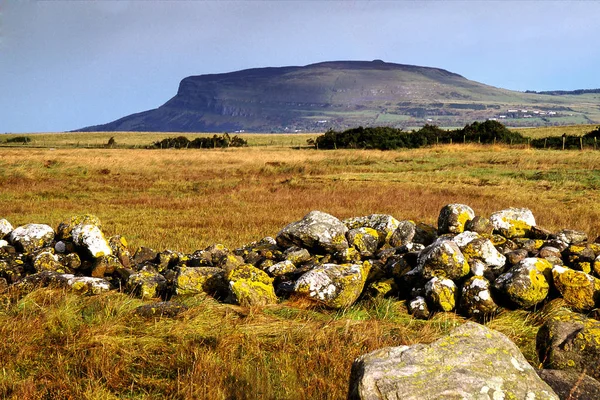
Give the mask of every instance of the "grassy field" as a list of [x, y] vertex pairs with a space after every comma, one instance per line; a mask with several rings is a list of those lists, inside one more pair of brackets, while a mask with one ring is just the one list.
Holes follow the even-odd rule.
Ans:
[[[495, 146], [451, 145], [405, 151], [320, 151], [285, 147], [289, 137], [251, 135], [264, 145], [233, 149], [175, 150], [59, 148], [0, 148], [0, 218], [7, 218], [14, 226], [32, 222], [55, 225], [77, 213], [94, 213], [100, 217], [106, 234], [123, 234], [133, 250], [139, 245], [190, 252], [218, 242], [233, 248], [278, 232], [283, 226], [316, 209], [332, 213], [340, 218], [386, 212], [400, 219], [412, 219], [435, 224], [441, 206], [456, 202], [468, 204], [481, 216], [509, 206], [532, 208], [539, 225], [550, 229], [573, 228], [586, 231], [593, 237], [600, 235], [600, 152], [584, 151], [559, 152]], [[41, 289], [25, 296], [3, 295], [0, 309], [0, 398], [175, 399], [345, 399], [351, 362], [359, 355], [382, 346], [430, 342], [463, 320], [453, 313], [440, 313], [427, 323], [408, 317], [404, 303], [391, 299], [365, 301], [342, 311], [320, 310], [296, 300], [261, 309], [249, 309], [217, 303], [209, 298], [198, 297], [182, 300], [191, 308], [176, 319], [146, 320], [131, 313], [142, 302], [117, 292], [87, 299], [54, 290]], [[540, 312], [506, 312], [487, 324], [511, 336], [534, 366], [538, 363], [533, 347]], [[155, 141], [139, 134], [113, 134], [118, 144]], [[58, 134], [45, 136], [57, 140], [74, 140]], [[107, 141], [111, 134], [94, 136], [99, 143]]]

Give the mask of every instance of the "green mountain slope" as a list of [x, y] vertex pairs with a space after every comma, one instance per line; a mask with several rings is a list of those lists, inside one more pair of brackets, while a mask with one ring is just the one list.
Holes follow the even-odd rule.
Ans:
[[430, 123], [442, 126], [459, 126], [478, 120], [497, 118], [507, 125], [520, 126], [555, 125], [600, 122], [600, 93], [562, 96], [517, 92], [493, 87], [469, 80], [457, 74], [442, 69], [387, 63], [377, 60], [372, 62], [352, 61], [325, 62], [301, 67], [259, 68], [227, 73], [186, 77], [181, 82], [177, 94], [159, 108], [127, 116], [109, 123], [81, 129], [85, 131], [258, 131], [262, 132], [319, 131], [332, 127], [337, 129], [355, 126], [385, 125], [399, 127], [412, 127]]

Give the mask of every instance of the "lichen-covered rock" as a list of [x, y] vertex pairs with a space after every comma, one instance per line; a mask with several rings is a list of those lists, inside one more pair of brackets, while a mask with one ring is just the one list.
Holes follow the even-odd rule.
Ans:
[[133, 256], [133, 261], [135, 265], [141, 265], [147, 262], [155, 262], [158, 256], [158, 252], [156, 250], [143, 246], [139, 246]]
[[67, 286], [70, 287], [72, 291], [77, 293], [81, 295], [95, 295], [106, 292], [112, 289], [110, 282], [106, 280], [101, 278], [89, 277], [76, 277], [72, 275], [67, 279]]
[[346, 233], [348, 229], [340, 220], [329, 214], [318, 211], [312, 211], [301, 220], [292, 223], [283, 228], [277, 235], [276, 240], [278, 245], [285, 248], [293, 246], [304, 247], [318, 254], [325, 254], [339, 252], [349, 247], [346, 237]]
[[325, 261], [321, 260], [322, 263], [331, 263], [334, 261], [340, 264], [357, 263], [361, 263], [361, 255], [359, 251], [354, 247], [350, 247], [342, 251], [335, 253], [334, 259], [329, 261], [325, 260]]
[[595, 253], [591, 247], [584, 245], [571, 245], [566, 249], [567, 257], [567, 262], [570, 267], [574, 269], [588, 273], [592, 272], [593, 265], [596, 257]]
[[544, 368], [583, 372], [596, 379], [600, 379], [600, 332], [600, 321], [588, 318], [581, 314], [571, 312], [564, 309], [560, 309], [551, 315], [538, 331], [536, 342], [537, 351]]
[[510, 239], [514, 238], [525, 237], [536, 224], [536, 222], [531, 210], [524, 208], [510, 208], [495, 212], [489, 217], [495, 231]]
[[116, 235], [109, 238], [108, 242], [114, 255], [118, 258], [121, 264], [126, 268], [131, 268], [133, 263], [132, 262], [132, 256], [128, 248], [128, 244], [124, 236]]
[[551, 388], [538, 377], [535, 371], [528, 363], [515, 344], [502, 334], [479, 324], [468, 322], [455, 329], [448, 335], [428, 345], [419, 344], [411, 346], [389, 347], [377, 350], [362, 356], [355, 360], [352, 367], [348, 400], [373, 400], [396, 399], [410, 400], [431, 399], [488, 399], [559, 400]]
[[463, 312], [469, 317], [482, 318], [496, 313], [499, 309], [498, 305], [494, 302], [490, 292], [490, 282], [482, 276], [474, 276], [470, 278], [463, 284], [460, 305]]
[[529, 308], [541, 302], [547, 297], [550, 287], [546, 276], [550, 276], [552, 266], [547, 260], [539, 258], [526, 258], [518, 264], [505, 273], [501, 275], [495, 280], [493, 285], [501, 294], [506, 295], [511, 302], [520, 307], [525, 308]]
[[391, 236], [395, 232], [399, 225], [399, 221], [390, 215], [380, 214], [374, 214], [366, 216], [350, 218], [342, 221], [346, 226], [350, 230], [361, 228], [368, 228], [373, 229], [378, 232], [381, 245], [382, 243], [389, 243]]
[[380, 234], [374, 229], [365, 227], [350, 229], [346, 235], [349, 245], [355, 248], [359, 252], [362, 257], [372, 257], [382, 243], [380, 240]]
[[8, 238], [9, 242], [19, 250], [26, 253], [30, 253], [36, 250], [49, 246], [54, 239], [55, 234], [53, 228], [44, 224], [28, 224], [16, 228], [11, 232]]
[[0, 219], [0, 239], [2, 239], [8, 235], [13, 231], [13, 227], [8, 220], [4, 219]]
[[443, 278], [434, 277], [425, 284], [425, 294], [429, 304], [431, 304], [434, 309], [446, 312], [453, 311], [456, 305], [457, 288], [452, 280]]
[[244, 306], [263, 306], [277, 303], [278, 300], [273, 285], [273, 278], [269, 277], [265, 272], [249, 264], [244, 264], [229, 271], [226, 276], [234, 301], [238, 304]]
[[310, 261], [312, 257], [308, 250], [303, 248], [293, 247], [288, 249], [284, 252], [285, 260], [292, 262], [293, 264], [297, 266]]
[[34, 257], [33, 264], [34, 268], [37, 272], [48, 271], [52, 271], [60, 273], [67, 273], [67, 268], [59, 262], [59, 257], [49, 251], [43, 251]]
[[588, 311], [594, 308], [598, 301], [600, 301], [600, 280], [591, 276], [584, 272], [570, 269], [554, 265], [552, 271], [554, 285], [568, 305], [576, 311]]
[[391, 295], [395, 295], [397, 292], [397, 286], [393, 278], [387, 278], [389, 279], [380, 280], [372, 282], [368, 285], [368, 293], [373, 297], [386, 297]]
[[173, 318], [180, 314], [189, 308], [185, 305], [170, 301], [160, 301], [162, 302], [157, 302], [143, 305], [138, 307], [134, 310], [134, 313], [139, 316], [146, 318]]
[[580, 372], [551, 369], [543, 369], [537, 371], [538, 376], [543, 380], [551, 387], [561, 400], [591, 400], [600, 399], [600, 382], [584, 373]]
[[165, 277], [155, 271], [148, 269], [143, 269], [138, 272], [131, 275], [126, 283], [127, 291], [143, 299], [149, 299], [162, 296], [166, 288], [166, 281]]
[[414, 244], [420, 244], [426, 246], [434, 242], [437, 238], [437, 229], [430, 225], [419, 222], [416, 222], [409, 220], [400, 221], [398, 227], [394, 232], [389, 240], [389, 244], [394, 247], [399, 247]]
[[275, 277], [286, 275], [292, 273], [297, 269], [294, 263], [288, 260], [285, 260], [278, 263], [276, 263], [267, 268], [266, 267], [266, 271], [270, 276]]
[[463, 204], [448, 204], [441, 209], [438, 219], [438, 231], [440, 234], [451, 233], [462, 233], [465, 229], [465, 225], [467, 222], [475, 217], [475, 213], [471, 207]]
[[[510, 265], [516, 265], [526, 258], [528, 258], [529, 254], [527, 250], [523, 249], [516, 249], [505, 254], [505, 256], [507, 260]], [[539, 258], [543, 258], [545, 257], [541, 257]]]
[[550, 246], [544, 246], [539, 250], [538, 257], [542, 258], [546, 258], [550, 257], [559, 258], [563, 255], [561, 253], [557, 248]]
[[358, 299], [364, 287], [369, 270], [370, 263], [362, 264], [325, 264], [316, 267], [302, 275], [296, 282], [294, 289], [295, 293], [307, 296], [317, 301], [323, 302], [326, 306], [337, 309], [350, 306]]
[[0, 248], [10, 245], [9, 244], [8, 242], [4, 240], [0, 240]]
[[11, 256], [7, 257], [0, 258], [0, 277], [5, 279], [10, 285], [20, 280], [25, 274], [25, 264], [22, 259], [18, 257]]
[[78, 254], [76, 253], [68, 253], [70, 254], [63, 255], [59, 257], [61, 263], [70, 270], [74, 270], [78, 269], [81, 265], [81, 260]]
[[476, 238], [461, 249], [463, 254], [469, 265], [473, 274], [477, 276], [483, 276], [486, 270], [492, 270], [493, 273], [497, 272], [501, 272], [505, 265], [506, 261], [506, 257], [497, 250], [489, 239], [481, 238]]
[[217, 297], [225, 295], [228, 291], [228, 283], [226, 279], [224, 270], [214, 267], [184, 267], [180, 267], [175, 283], [176, 291], [177, 295], [194, 295], [204, 293]]
[[75, 226], [80, 225], [82, 226], [87, 225], [97, 226], [101, 230], [102, 226], [100, 219], [94, 215], [90, 214], [83, 214], [81, 215], [73, 216], [68, 220], [61, 222], [57, 228], [57, 232], [56, 236], [58, 240], [72, 240], [72, 231]]
[[479, 234], [488, 236], [492, 234], [494, 228], [490, 220], [486, 218], [479, 216], [475, 216], [474, 218], [468, 221], [465, 225], [465, 231], [470, 231], [475, 232]]
[[449, 239], [456, 243], [458, 247], [462, 250], [466, 245], [475, 239], [480, 238], [480, 236], [478, 233], [469, 231], [465, 231], [459, 234], [458, 234], [451, 238]]
[[408, 302], [408, 312], [416, 318], [425, 320], [429, 318], [430, 312], [425, 298], [421, 296], [418, 296]]
[[563, 241], [569, 245], [574, 244], [579, 244], [588, 241], [588, 236], [585, 232], [568, 229], [564, 229], [559, 232], [555, 235], [556, 239]]
[[435, 276], [442, 277], [454, 280], [466, 276], [470, 271], [470, 267], [456, 243], [449, 240], [439, 239], [423, 250], [418, 257], [417, 266], [425, 279], [430, 279]]
[[102, 256], [112, 255], [112, 251], [102, 232], [98, 226], [89, 224], [78, 224], [73, 227], [71, 231], [72, 238], [74, 243], [82, 248], [86, 249], [89, 254], [94, 258], [98, 258]]
[[102, 278], [107, 275], [114, 273], [117, 268], [121, 268], [122, 264], [120, 263], [119, 258], [113, 255], [106, 255], [97, 258], [94, 262], [93, 268], [91, 273], [91, 277]]

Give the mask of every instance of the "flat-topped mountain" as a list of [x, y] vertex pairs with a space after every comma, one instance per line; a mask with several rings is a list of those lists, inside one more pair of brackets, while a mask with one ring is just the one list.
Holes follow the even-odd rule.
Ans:
[[264, 132], [322, 131], [328, 128], [343, 128], [361, 125], [365, 126], [382, 125], [401, 127], [415, 127], [428, 123], [443, 126], [460, 126], [474, 121], [495, 118], [508, 125], [520, 126], [553, 125], [600, 122], [600, 94], [592, 91], [581, 94], [554, 95], [518, 92], [497, 88], [469, 80], [462, 76], [442, 69], [390, 63], [377, 60], [371, 62], [357, 61], [339, 61], [318, 63], [300, 67], [257, 68], [227, 73], [192, 76], [183, 79], [175, 96], [158, 108], [130, 115], [109, 123], [85, 128], [81, 131], [165, 131], [198, 132], [229, 131]]

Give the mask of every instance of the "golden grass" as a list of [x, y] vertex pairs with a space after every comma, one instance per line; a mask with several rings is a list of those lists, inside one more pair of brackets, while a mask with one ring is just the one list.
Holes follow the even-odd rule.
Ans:
[[596, 129], [599, 125], [595, 124], [596, 125], [582, 125], [560, 126], [539, 127], [533, 128], [511, 128], [509, 129], [517, 131], [525, 136], [533, 139], [556, 136], [561, 136], [564, 134], [576, 136], [582, 136]]
[[[593, 237], [600, 235], [600, 171], [600, 151], [549, 151], [473, 145], [448, 145], [429, 148], [388, 152], [295, 150], [281, 147], [255, 147], [219, 150], [53, 149], [0, 148], [0, 216], [17, 225], [33, 222], [57, 225], [60, 221], [80, 212], [98, 214], [108, 235], [124, 234], [133, 249], [138, 245], [189, 252], [220, 242], [232, 248], [267, 235], [275, 235], [282, 227], [314, 209], [330, 212], [340, 218], [386, 212], [400, 219], [413, 219], [435, 224], [441, 206], [455, 202], [470, 204], [480, 216], [510, 206], [531, 207], [540, 225], [550, 229], [573, 228], [587, 231]], [[431, 342], [463, 320], [454, 314], [440, 313], [428, 322], [411, 319], [403, 303], [390, 300], [365, 301], [342, 311], [319, 310], [295, 300], [262, 309], [249, 309], [221, 304], [203, 297], [180, 299], [191, 308], [177, 319], [146, 320], [132, 315], [132, 310], [143, 302], [115, 292], [88, 299], [54, 290], [41, 289], [25, 296], [2, 296], [0, 304], [0, 397], [26, 399], [51, 398], [79, 399], [146, 398], [189, 399], [328, 399], [345, 398], [351, 361], [359, 355], [382, 346]], [[538, 363], [532, 343], [540, 322], [529, 312], [504, 313], [487, 324], [514, 339], [532, 364]]]

